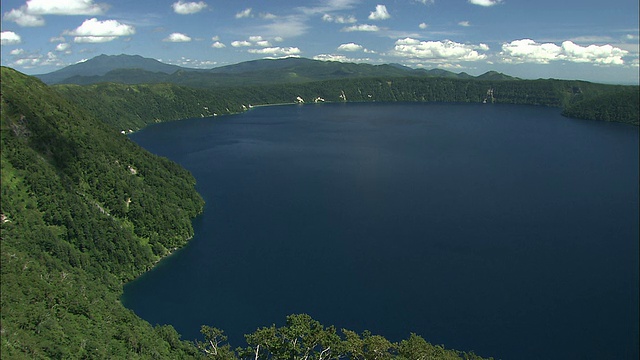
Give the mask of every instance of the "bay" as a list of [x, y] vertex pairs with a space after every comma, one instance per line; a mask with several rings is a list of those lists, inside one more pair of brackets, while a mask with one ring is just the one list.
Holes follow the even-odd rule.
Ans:
[[153, 324], [171, 324], [187, 339], [197, 338], [202, 324], [224, 329], [233, 347], [244, 345], [243, 335], [272, 324], [283, 325], [286, 315], [305, 312], [321, 323], [360, 332], [366, 329], [398, 342], [414, 331], [432, 343], [502, 359], [544, 359], [638, 358], [638, 216], [638, 127], [563, 118], [555, 108], [507, 105], [469, 104], [370, 103], [263, 107], [232, 116], [187, 120], [150, 126], [130, 138], [151, 152], [173, 159], [192, 172], [198, 181], [197, 188], [207, 202], [204, 213], [193, 221], [196, 235], [187, 246], [161, 262], [157, 267], [124, 287], [123, 304]]

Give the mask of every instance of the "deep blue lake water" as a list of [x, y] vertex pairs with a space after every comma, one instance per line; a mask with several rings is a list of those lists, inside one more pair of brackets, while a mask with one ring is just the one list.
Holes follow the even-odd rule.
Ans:
[[171, 158], [191, 171], [198, 181], [197, 188], [207, 202], [204, 213], [194, 221], [195, 236], [188, 246], [164, 260], [153, 270], [125, 286], [123, 303], [152, 324], [171, 324], [187, 339], [198, 338], [200, 325], [206, 324], [226, 330], [233, 347], [245, 345], [243, 335], [263, 326], [283, 325], [286, 315], [305, 312], [324, 324], [361, 332], [366, 329], [398, 342], [414, 331], [432, 343], [502, 359], [638, 359], [639, 223], [638, 128], [626, 125], [563, 118], [558, 109], [527, 106], [470, 104], [369, 103], [263, 107], [239, 115], [157, 124], [131, 136], [134, 141], [154, 153]]

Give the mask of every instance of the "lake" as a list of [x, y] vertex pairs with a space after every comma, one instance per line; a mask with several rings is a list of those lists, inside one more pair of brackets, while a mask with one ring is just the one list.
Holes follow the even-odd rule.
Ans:
[[172, 324], [186, 340], [198, 337], [201, 324], [224, 329], [233, 347], [245, 346], [243, 335], [263, 326], [283, 325], [287, 314], [306, 313], [322, 323], [361, 332], [366, 329], [398, 342], [414, 332], [435, 344], [502, 359], [634, 359], [638, 358], [639, 224], [638, 126], [563, 118], [555, 108], [507, 105], [475, 104], [370, 103], [259, 107], [242, 114], [158, 124], [130, 136], [132, 140], [152, 152], [174, 160], [192, 172], [206, 204], [204, 213], [194, 220], [195, 236], [189, 245], [159, 263], [157, 267], [124, 287], [123, 304], [153, 324]]

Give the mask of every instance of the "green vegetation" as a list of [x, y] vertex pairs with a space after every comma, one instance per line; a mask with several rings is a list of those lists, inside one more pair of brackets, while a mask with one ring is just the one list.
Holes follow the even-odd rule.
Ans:
[[630, 87], [618, 87], [612, 91], [591, 95], [592, 96], [579, 94], [574, 102], [565, 108], [562, 113], [565, 116], [575, 118], [596, 120], [620, 122], [638, 126], [640, 121], [639, 115], [640, 111], [640, 92], [638, 87], [628, 86]]
[[478, 360], [483, 358], [471, 352], [469, 353], [446, 349], [442, 346], [430, 344], [421, 337], [412, 333], [409, 338], [398, 343], [393, 343], [381, 336], [372, 334], [367, 331], [360, 334], [342, 328], [340, 336], [334, 327], [326, 327], [306, 314], [288, 316], [285, 326], [279, 327], [273, 326], [260, 328], [255, 332], [245, 336], [248, 346], [232, 351], [229, 345], [225, 344], [226, 338], [220, 329], [202, 326], [201, 333], [205, 336], [205, 341], [196, 343], [198, 347], [211, 358], [228, 359], [279, 359], [283, 360], [296, 359], [340, 359], [345, 358], [355, 360], [384, 359], [410, 360], [423, 359], [455, 359]]
[[[151, 154], [139, 147], [112, 127], [97, 119], [92, 113], [105, 114], [96, 108], [85, 110], [36, 79], [2, 66], [1, 73], [0, 135], [1, 139], [1, 181], [0, 224], [1, 233], [0, 350], [3, 359], [191, 359], [208, 358], [231, 359], [335, 359], [347, 357], [354, 359], [481, 359], [472, 353], [463, 353], [432, 345], [414, 334], [399, 343], [393, 343], [380, 336], [343, 330], [339, 336], [333, 327], [325, 327], [306, 315], [291, 315], [283, 327], [266, 327], [246, 336], [247, 345], [234, 350], [227, 344], [222, 331], [211, 327], [203, 327], [204, 342], [182, 341], [172, 326], [153, 326], [138, 317], [119, 303], [123, 283], [141, 274], [174, 249], [183, 246], [193, 234], [190, 220], [203, 210], [203, 201], [195, 191], [193, 176], [176, 164]], [[141, 99], [153, 99], [160, 90], [187, 91], [163, 84]], [[180, 115], [182, 110], [168, 107], [167, 116]], [[127, 90], [116, 85], [103, 85], [104, 90]], [[267, 96], [257, 91], [253, 96]]]
[[146, 152], [110, 127], [69, 103], [39, 81], [2, 67], [1, 135], [2, 147], [1, 213], [2, 221], [1, 348], [3, 358], [177, 358], [199, 354], [192, 344], [180, 342], [178, 334], [161, 327], [155, 329], [122, 306], [119, 301], [123, 282], [132, 279], [148, 269], [160, 258], [176, 247], [183, 246], [193, 234], [190, 220], [202, 210], [203, 202], [194, 189], [194, 178], [176, 164]]
[[[254, 86], [219, 88], [192, 88], [169, 84], [150, 84], [132, 85], [105, 83], [84, 86], [72, 85], [57, 85], [53, 87], [62, 95], [82, 108], [88, 110], [97, 117], [121, 130], [138, 130], [151, 123], [187, 118], [240, 112], [254, 105], [294, 103], [299, 96], [307, 103], [316, 101], [339, 102], [406, 101], [429, 102], [483, 102], [538, 105], [564, 108], [567, 116], [586, 119], [624, 122], [637, 125], [638, 121], [638, 87], [606, 85], [577, 81], [549, 80], [505, 80], [495, 72], [485, 77], [498, 80], [488, 80], [426, 77], [375, 77]], [[602, 111], [595, 111], [604, 107], [600, 103], [608, 106]]]

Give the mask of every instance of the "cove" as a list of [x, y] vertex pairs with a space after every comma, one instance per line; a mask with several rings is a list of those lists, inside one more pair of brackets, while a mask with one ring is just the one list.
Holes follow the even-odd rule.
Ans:
[[125, 286], [122, 303], [152, 324], [172, 324], [185, 339], [197, 339], [202, 323], [224, 329], [233, 347], [245, 345], [243, 335], [263, 326], [283, 325], [286, 315], [305, 312], [323, 324], [356, 331], [368, 330], [398, 342], [414, 331], [432, 343], [502, 359], [553, 359], [638, 358], [638, 248], [639, 224], [638, 128], [620, 124], [568, 119], [561, 116], [558, 109], [517, 105], [465, 104], [371, 103], [262, 107], [238, 115], [156, 124], [130, 137], [150, 151], [178, 162], [193, 173], [206, 203], [204, 214], [194, 220], [195, 236], [187, 246], [159, 263], [157, 267]]

